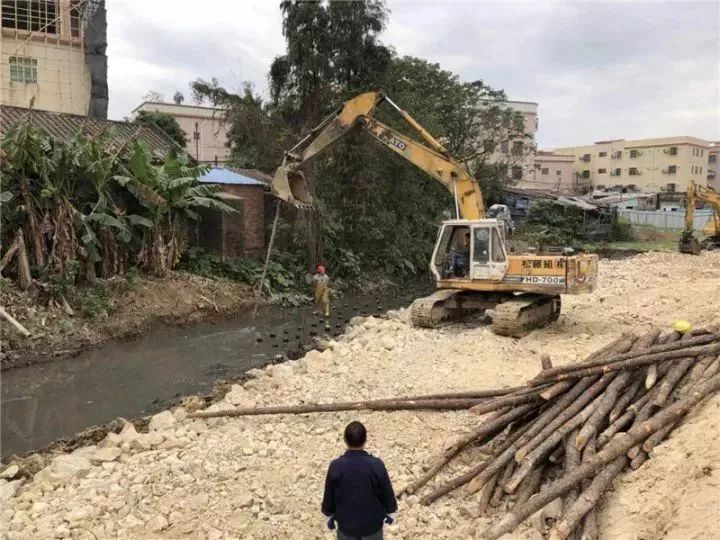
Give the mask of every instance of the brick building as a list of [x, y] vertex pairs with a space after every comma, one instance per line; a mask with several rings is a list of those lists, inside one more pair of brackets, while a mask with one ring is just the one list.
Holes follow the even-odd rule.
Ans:
[[220, 255], [226, 260], [247, 255], [262, 255], [265, 249], [265, 199], [271, 179], [268, 175], [256, 170], [223, 168], [215, 167], [198, 180], [203, 183], [221, 185], [221, 197], [226, 203], [236, 209], [238, 213], [230, 214], [213, 211], [202, 212], [202, 218], [197, 225], [196, 236], [197, 245]]

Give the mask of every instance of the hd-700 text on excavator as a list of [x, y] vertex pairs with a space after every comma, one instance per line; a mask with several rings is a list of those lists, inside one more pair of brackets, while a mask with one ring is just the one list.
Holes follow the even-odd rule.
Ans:
[[[464, 165], [454, 159], [442, 145], [408, 114], [381, 92], [367, 92], [347, 101], [286, 154], [282, 166], [277, 169], [273, 182], [273, 191], [281, 200], [300, 206], [310, 206], [313, 202], [301, 168], [319, 153], [354, 129], [363, 131], [446, 186], [454, 196], [456, 219], [445, 221], [440, 226], [430, 265], [438, 289], [434, 294], [414, 301], [410, 309], [412, 323], [417, 326], [433, 327], [444, 321], [487, 310], [492, 320], [492, 328], [498, 334], [520, 337], [533, 328], [546, 325], [560, 317], [561, 295], [591, 292], [597, 284], [597, 255], [575, 254], [569, 249], [550, 252], [514, 254], [505, 246], [505, 227], [501, 219], [487, 219], [481, 190]], [[382, 123], [372, 116], [382, 102], [393, 106], [420, 135], [427, 146]]]
[[[679, 244], [679, 252], [698, 255], [702, 249], [712, 250], [720, 248], [720, 194], [710, 188], [698, 185], [691, 180], [688, 186], [686, 197], [686, 210], [684, 228]], [[695, 209], [697, 201], [709, 204], [713, 210], [711, 218], [703, 229], [704, 238], [698, 241], [693, 232], [694, 227]]]

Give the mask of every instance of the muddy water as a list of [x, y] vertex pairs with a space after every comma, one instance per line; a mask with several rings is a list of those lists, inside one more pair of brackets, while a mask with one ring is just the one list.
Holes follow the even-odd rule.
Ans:
[[208, 392], [217, 379], [232, 379], [240, 376], [249, 369], [266, 365], [285, 353], [310, 344], [315, 336], [330, 336], [341, 333], [351, 317], [366, 314], [376, 314], [409, 304], [413, 297], [430, 292], [430, 287], [415, 286], [402, 293], [375, 297], [345, 297], [335, 307], [327, 322], [312, 314], [312, 307], [288, 308], [268, 307], [260, 310], [255, 321], [247, 313], [232, 321], [221, 324], [168, 329], [132, 342], [113, 344], [69, 358], [3, 372], [0, 393], [2, 401], [0, 440], [2, 457], [38, 449], [60, 438], [70, 436], [90, 426], [104, 424], [119, 416], [131, 418], [154, 413], [175, 397]]

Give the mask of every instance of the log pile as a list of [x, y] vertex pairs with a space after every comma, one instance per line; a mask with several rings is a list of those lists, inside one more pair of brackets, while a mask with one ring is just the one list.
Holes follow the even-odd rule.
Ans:
[[600, 498], [620, 472], [629, 467], [635, 470], [646, 460], [655, 446], [668, 436], [690, 409], [710, 394], [720, 390], [720, 328], [711, 328], [682, 335], [675, 331], [663, 334], [656, 328], [641, 336], [624, 335], [579, 363], [554, 368], [545, 357], [542, 371], [524, 387], [500, 397], [488, 399], [472, 407], [471, 411], [493, 415], [484, 417], [478, 427], [455, 442], [427, 468], [427, 472], [402, 490], [406, 494], [418, 493], [451, 460], [471, 445], [481, 445], [484, 459], [459, 475], [443, 482], [421, 496], [421, 503], [428, 504], [462, 487], [471, 495], [477, 492], [481, 513], [498, 506], [508, 510], [501, 520], [483, 533], [483, 538], [493, 540], [513, 531], [519, 524], [559, 497], [563, 505], [562, 518], [552, 525], [548, 536], [553, 540], [576, 538], [590, 540], [598, 537], [595, 509]]
[[[627, 468], [637, 469], [648, 459], [653, 449], [670, 434], [689, 410], [709, 395], [720, 390], [720, 326], [683, 333], [654, 329], [642, 335], [623, 335], [578, 363], [553, 368], [551, 358], [543, 356], [541, 372], [524, 386], [511, 388], [339, 403], [237, 409], [191, 414], [197, 418], [274, 414], [326, 412], [348, 410], [468, 410], [482, 416], [475, 428], [447, 446], [443, 453], [426, 466], [424, 474], [402, 489], [399, 495], [424, 492], [420, 501], [426, 505], [462, 487], [469, 494], [477, 494], [481, 513], [497, 507], [507, 510], [501, 520], [484, 532], [482, 537], [491, 540], [513, 531], [519, 524], [557, 499], [562, 500], [563, 514], [548, 532], [552, 540], [571, 538], [590, 540], [598, 537], [595, 509], [600, 498], [620, 472]], [[455, 458], [472, 446], [480, 446], [483, 459], [458, 475], [428, 490], [426, 486]]]

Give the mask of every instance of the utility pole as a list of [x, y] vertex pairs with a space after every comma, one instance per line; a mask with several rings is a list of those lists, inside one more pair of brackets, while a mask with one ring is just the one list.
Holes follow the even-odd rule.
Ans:
[[198, 163], [200, 162], [199, 157], [199, 139], [200, 141], [199, 123], [195, 121], [195, 130], [193, 134], [193, 138], [195, 142], [196, 150], [196, 160]]

